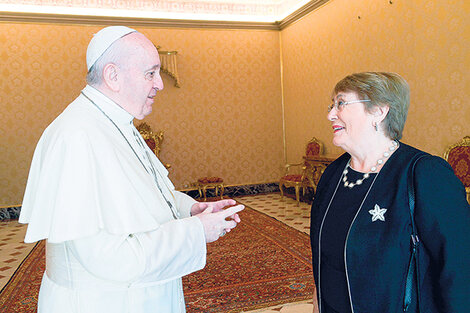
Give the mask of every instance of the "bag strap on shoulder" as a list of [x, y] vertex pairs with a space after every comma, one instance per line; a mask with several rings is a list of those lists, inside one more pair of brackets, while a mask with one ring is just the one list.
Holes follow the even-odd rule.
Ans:
[[[411, 302], [412, 293], [413, 279], [415, 275], [415, 271], [417, 267], [417, 251], [419, 244], [419, 239], [416, 228], [414, 219], [415, 199], [414, 177], [414, 173], [417, 162], [422, 158], [428, 154], [425, 153], [420, 153], [415, 156], [407, 176], [408, 188], [408, 199], [409, 203], [410, 217], [412, 229], [411, 237], [412, 249], [412, 253], [408, 270], [406, 281], [405, 293], [404, 302], [404, 311], [406, 312]], [[419, 288], [417, 283], [417, 294], [419, 294]]]

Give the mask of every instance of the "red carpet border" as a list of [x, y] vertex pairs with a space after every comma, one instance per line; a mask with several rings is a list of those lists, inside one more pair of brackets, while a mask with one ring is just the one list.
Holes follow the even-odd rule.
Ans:
[[[257, 309], [287, 303], [311, 299], [315, 291], [311, 266], [311, 255], [308, 235], [292, 228], [264, 214], [247, 207], [240, 215], [242, 223], [226, 236], [208, 245], [207, 265], [204, 269], [183, 278], [186, 303], [188, 313], [237, 312]], [[45, 265], [45, 248], [44, 241], [40, 241], [33, 249], [19, 267], [5, 287], [0, 291], [0, 313], [34, 313], [37, 309], [37, 297]]]

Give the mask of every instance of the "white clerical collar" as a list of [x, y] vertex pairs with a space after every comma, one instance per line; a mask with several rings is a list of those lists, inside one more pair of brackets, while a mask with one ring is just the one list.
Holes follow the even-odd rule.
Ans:
[[85, 85], [87, 86], [81, 91], [88, 97], [108, 116], [116, 123], [129, 125], [133, 121], [134, 117], [115, 102], [98, 90], [90, 85]]

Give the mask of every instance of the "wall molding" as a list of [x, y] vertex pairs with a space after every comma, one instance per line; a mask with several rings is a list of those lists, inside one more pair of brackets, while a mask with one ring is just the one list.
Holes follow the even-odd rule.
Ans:
[[294, 23], [311, 12], [319, 8], [331, 0], [314, 0], [316, 1], [311, 1], [306, 4], [297, 10], [286, 17], [281, 21], [279, 23], [279, 29], [281, 30], [285, 28]]
[[191, 28], [224, 29], [241, 29], [264, 30], [272, 30], [279, 31], [290, 25], [304, 16], [328, 2], [330, 0], [312, 0], [282, 20], [274, 22], [257, 22], [223, 21], [192, 20], [174, 19], [163, 19], [124, 17], [97, 16], [39, 13], [0, 11], [0, 22], [9, 23], [30, 23], [53, 24], [84, 25], [98, 25], [102, 26], [123, 25], [137, 27], [164, 28]]

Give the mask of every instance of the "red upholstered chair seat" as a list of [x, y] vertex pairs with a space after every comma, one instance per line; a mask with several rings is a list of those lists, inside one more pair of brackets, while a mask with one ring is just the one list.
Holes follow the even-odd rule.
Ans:
[[287, 175], [281, 178], [288, 181], [290, 181], [301, 182], [302, 180], [302, 175], [298, 174], [290, 174], [292, 175]]
[[202, 177], [197, 180], [197, 185], [200, 198], [204, 197], [204, 201], [208, 200], [207, 199], [206, 194], [206, 190], [209, 188], [213, 188], [215, 189], [215, 193], [216, 197], [220, 189], [220, 196], [222, 200], [223, 198], [224, 188], [223, 179], [219, 177]]
[[200, 183], [206, 184], [211, 183], [222, 183], [223, 181], [223, 179], [219, 177], [202, 177], [204, 178], [199, 178], [198, 181]]

